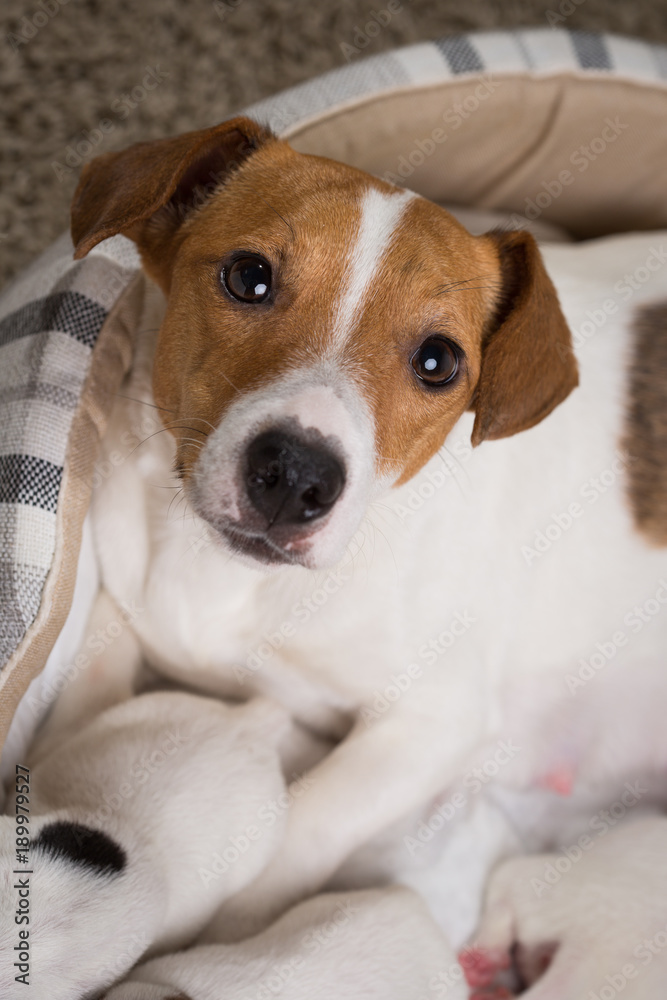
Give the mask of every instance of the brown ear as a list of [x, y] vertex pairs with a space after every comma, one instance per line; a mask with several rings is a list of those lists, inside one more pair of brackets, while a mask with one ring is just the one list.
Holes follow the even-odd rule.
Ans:
[[471, 439], [474, 447], [486, 439], [493, 440], [511, 435], [536, 425], [568, 396], [578, 383], [578, 369], [572, 350], [571, 334], [560, 307], [555, 288], [545, 269], [537, 244], [528, 232], [490, 233], [487, 238], [495, 242], [499, 255], [503, 288], [502, 298], [484, 342], [480, 375], [472, 405], [476, 415]]
[[246, 117], [237, 117], [208, 129], [186, 133], [172, 138], [136, 144], [123, 151], [107, 153], [96, 158], [84, 167], [72, 204], [71, 229], [76, 259], [83, 257], [99, 242], [118, 233], [125, 233], [139, 242], [143, 224], [162, 208], [169, 205], [172, 230], [178, 227], [202, 190], [209, 192], [260, 145], [273, 137], [269, 131]]

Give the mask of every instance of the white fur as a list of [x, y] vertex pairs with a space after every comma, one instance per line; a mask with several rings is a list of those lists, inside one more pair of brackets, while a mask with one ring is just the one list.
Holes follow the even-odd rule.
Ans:
[[193, 508], [222, 534], [228, 528], [254, 538], [258, 535], [243, 515], [252, 510], [245, 495], [245, 477], [240, 472], [244, 451], [255, 436], [285, 420], [295, 421], [304, 430], [312, 428], [333, 439], [341, 451], [346, 477], [344, 492], [328, 515], [298, 533], [281, 548], [310, 569], [333, 565], [341, 559], [370, 502], [375, 476], [374, 428], [370, 410], [351, 378], [338, 364], [338, 357], [363, 314], [364, 305], [382, 281], [382, 260], [388, 248], [400, 233], [400, 224], [407, 204], [417, 196], [409, 191], [382, 192], [369, 186], [360, 198], [358, 223], [353, 244], [348, 249], [343, 271], [343, 287], [336, 296], [326, 357], [319, 364], [295, 371], [253, 392], [244, 393], [234, 401], [216, 429], [208, 437], [194, 469]]
[[[483, 923], [477, 941], [487, 951], [507, 958], [512, 945], [518, 941], [522, 947], [525, 980], [534, 987], [521, 995], [526, 1000], [561, 1000], [566, 997], [590, 998], [622, 996], [628, 1000], [656, 1000], [663, 996], [667, 979], [667, 819], [646, 818], [614, 831], [577, 853], [570, 847], [571, 861], [564, 853], [512, 859], [493, 874], [489, 887]], [[542, 947], [558, 948], [547, 973], [539, 979], [533, 961]]]
[[13, 923], [18, 897], [14, 868], [30, 869], [29, 993], [35, 1000], [76, 1000], [116, 981], [143, 956], [188, 945], [224, 899], [253, 879], [271, 856], [281, 835], [282, 814], [224, 870], [217, 861], [257, 818], [257, 810], [284, 790], [276, 746], [288, 727], [285, 715], [278, 707], [262, 701], [235, 708], [188, 694], [163, 692], [134, 698], [101, 714], [88, 727], [36, 762], [30, 760], [29, 821], [33, 842], [45, 826], [56, 821], [74, 822], [105, 833], [126, 853], [127, 865], [120, 873], [101, 875], [73, 861], [46, 854], [33, 845], [28, 866], [14, 864], [15, 844], [14, 816], [0, 816], [0, 920], [3, 942], [0, 952], [0, 989], [15, 988], [2, 996], [19, 996], [26, 987], [15, 982], [14, 951], [22, 925]]
[[330, 513], [314, 522], [314, 530], [308, 530], [284, 547], [299, 557], [304, 565], [320, 566], [333, 564], [342, 557], [349, 539], [357, 529], [370, 500], [374, 472], [373, 423], [368, 407], [356, 389], [335, 363], [325, 362], [290, 374], [259, 390], [241, 395], [232, 404], [219, 425], [208, 437], [197, 460], [194, 472], [193, 508], [219, 530], [225, 527], [244, 528], [243, 509], [249, 503], [243, 495], [244, 479], [238, 473], [240, 456], [252, 439], [263, 431], [276, 426], [283, 419], [295, 421], [305, 430], [313, 427], [325, 437], [332, 437], [340, 448], [345, 467], [346, 480], [343, 492]]
[[294, 908], [263, 934], [236, 945], [208, 945], [152, 961], [134, 971], [125, 983], [109, 993], [109, 1000], [166, 1000], [180, 990], [191, 1000], [268, 1000], [277, 994], [285, 1000], [311, 1000], [315, 997], [351, 996], [360, 1000], [404, 1000], [430, 995], [437, 985], [435, 996], [447, 996], [448, 1000], [464, 1000], [467, 994], [461, 970], [456, 958], [419, 897], [408, 890], [396, 887], [382, 890], [320, 895]]
[[397, 234], [406, 205], [417, 196], [409, 190], [397, 190], [389, 194], [370, 186], [362, 196], [360, 207], [361, 216], [354, 244], [349, 250], [344, 271], [345, 286], [337, 298], [334, 316], [331, 352], [335, 355], [347, 342], [360, 318], [364, 302], [382, 282], [382, 258]]
[[[445, 450], [409, 483], [372, 504], [354, 545], [332, 573], [288, 566], [269, 575], [231, 559], [208, 526], [188, 510], [169, 517], [166, 490], [174, 449], [167, 434], [156, 435], [130, 455], [123, 447], [123, 431], [140, 421], [144, 407], [120, 399], [105, 447], [127, 456], [94, 497], [94, 519], [105, 584], [117, 601], [137, 601], [144, 611], [135, 624], [144, 655], [167, 675], [224, 696], [243, 697], [259, 691], [278, 699], [297, 721], [326, 740], [346, 737], [310, 771], [311, 789], [291, 806], [283, 845], [255, 885], [224, 906], [207, 934], [214, 940], [241, 938], [258, 929], [293, 901], [318, 890], [359, 848], [413, 811], [415, 828], [438, 798], [452, 794], [475, 762], [487, 758], [501, 740], [512, 740], [522, 749], [496, 776], [497, 810], [511, 807], [525, 832], [536, 796], [552, 772], [572, 768], [577, 794], [566, 805], [571, 830], [586, 826], [590, 790], [603, 801], [614, 801], [620, 776], [649, 777], [667, 765], [667, 731], [654, 708], [667, 700], [663, 652], [667, 638], [667, 608], [635, 632], [625, 621], [667, 578], [666, 551], [651, 548], [635, 530], [625, 497], [623, 469], [593, 502], [583, 493], [602, 472], [618, 467], [632, 314], [639, 304], [667, 299], [667, 267], [627, 298], [613, 290], [624, 274], [642, 266], [660, 235], [641, 234], [544, 249], [546, 261], [572, 329], [579, 330], [590, 308], [614, 296], [619, 308], [578, 351], [582, 384], [545, 422], [512, 438], [470, 448], [471, 414], [465, 414], [451, 433]], [[570, 694], [566, 679], [620, 628], [629, 638], [580, 693]], [[575, 500], [584, 511], [545, 553], [528, 563], [521, 550]], [[150, 345], [147, 339], [123, 394], [150, 401]], [[542, 813], [531, 849], [545, 843], [554, 827], [553, 810]], [[151, 291], [142, 321], [146, 328], [158, 327], [161, 303]], [[600, 716], [623, 740], [597, 748]], [[433, 884], [434, 909], [447, 908], [447, 886]], [[442, 633], [454, 639], [436, 656], [430, 644]], [[389, 867], [396, 874], [407, 868], [405, 851]], [[480, 868], [471, 874], [471, 893], [478, 894]], [[495, 848], [480, 858], [482, 876], [493, 857]]]

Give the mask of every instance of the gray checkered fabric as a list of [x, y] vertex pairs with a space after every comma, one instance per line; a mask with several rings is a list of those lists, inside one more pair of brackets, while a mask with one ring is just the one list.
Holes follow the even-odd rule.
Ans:
[[[82, 262], [73, 262], [70, 238], [62, 237], [0, 296], [0, 670], [17, 648], [37, 615], [54, 556], [57, 508], [72, 420], [90, 367], [95, 343], [108, 313], [140, 266], [133, 244], [120, 236], [105, 241]], [[363, 98], [411, 86], [437, 83], [470, 74], [531, 72], [546, 75], [568, 71], [618, 75], [643, 80], [667, 79], [667, 49], [620, 37], [544, 28], [509, 32], [483, 32], [422, 43], [370, 58], [350, 56], [348, 65], [249, 107], [246, 113], [283, 135], [332, 107], [342, 108]]]
[[110, 240], [83, 262], [73, 262], [71, 241], [64, 236], [0, 296], [0, 665], [7, 662], [37, 614], [55, 550], [56, 513], [71, 424], [89, 368], [95, 342], [110, 308], [136, 272], [139, 262], [133, 245], [121, 237]]

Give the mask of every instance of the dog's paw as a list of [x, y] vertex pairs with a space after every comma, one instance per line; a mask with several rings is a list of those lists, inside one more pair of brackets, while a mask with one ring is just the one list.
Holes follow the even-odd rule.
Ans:
[[[566, 997], [611, 997], [622, 992], [624, 1000], [653, 1000], [664, 995], [664, 984], [667, 980], [667, 818], [646, 818], [603, 833], [595, 840], [589, 837], [557, 854], [515, 858], [501, 865], [490, 880], [482, 922], [475, 943], [482, 953], [503, 954], [514, 963], [520, 979], [528, 988], [524, 1000], [561, 1000]], [[479, 987], [493, 985], [480, 982]]]
[[464, 972], [468, 985], [472, 988], [487, 989], [492, 988], [499, 974], [510, 967], [510, 957], [508, 951], [504, 948], [497, 948], [493, 949], [482, 947], [474, 947], [466, 949], [459, 954], [458, 960]]

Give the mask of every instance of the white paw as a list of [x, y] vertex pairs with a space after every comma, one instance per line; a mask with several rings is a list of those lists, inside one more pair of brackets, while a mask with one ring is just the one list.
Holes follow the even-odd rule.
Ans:
[[629, 823], [594, 840], [590, 838], [557, 854], [515, 858], [501, 865], [490, 879], [482, 921], [475, 942], [482, 954], [512, 957], [528, 990], [523, 996], [527, 1000], [609, 1000], [662, 1000], [667, 982], [667, 819], [652, 817]]

